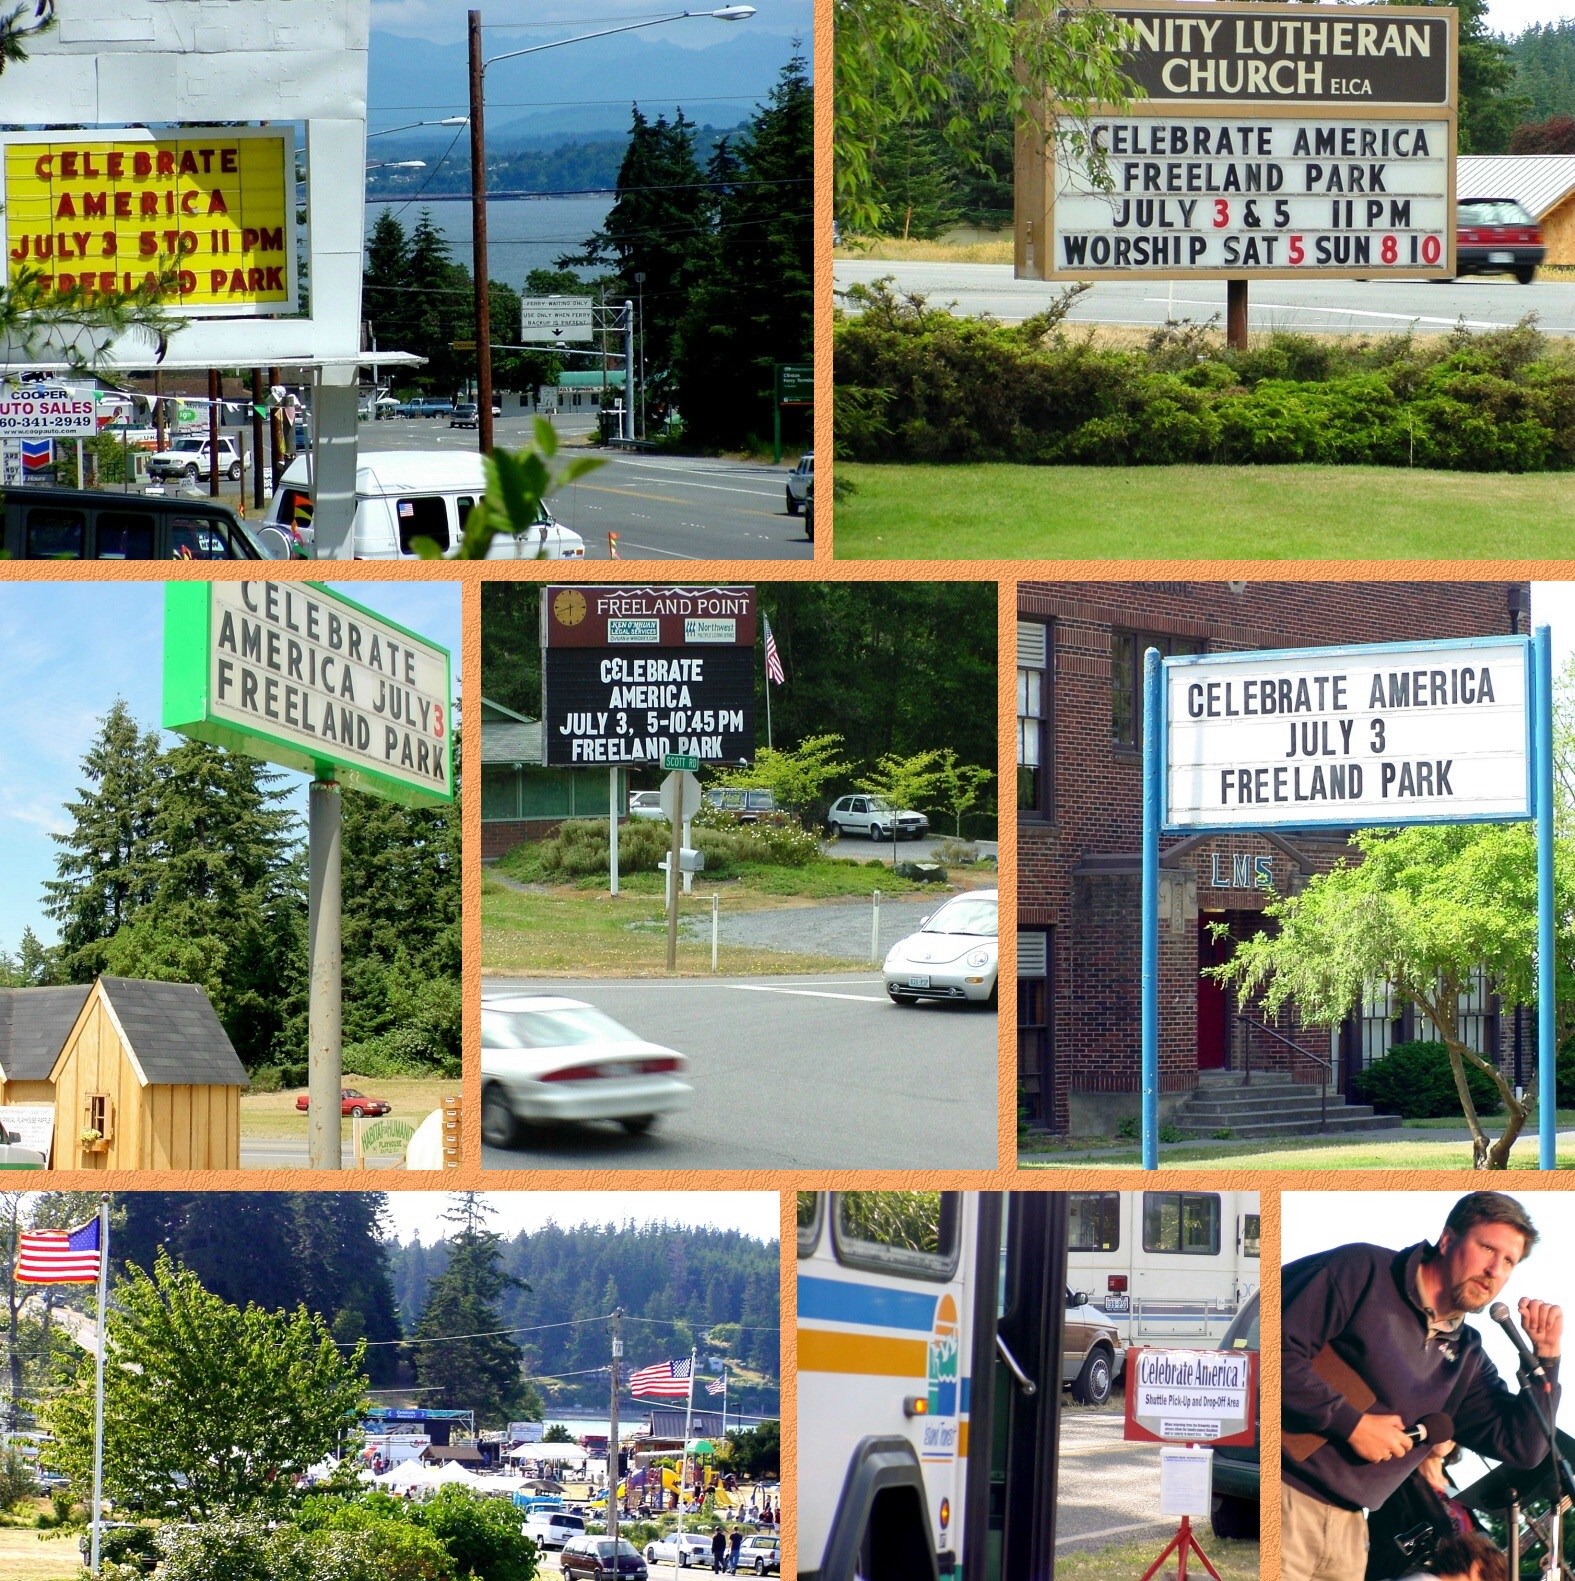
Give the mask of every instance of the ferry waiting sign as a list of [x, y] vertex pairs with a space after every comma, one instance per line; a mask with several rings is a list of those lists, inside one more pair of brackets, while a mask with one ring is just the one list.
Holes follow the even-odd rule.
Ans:
[[1454, 11], [1401, 7], [1218, 3], [1200, 6], [1193, 0], [1156, 0], [1110, 8], [1123, 24], [1127, 50], [1124, 68], [1136, 91], [1129, 105], [1094, 115], [1087, 129], [1098, 158], [1081, 157], [1062, 140], [1024, 133], [1018, 141], [1016, 273], [1032, 279], [1355, 277], [1450, 277], [1454, 274], [1457, 41]]
[[[1150, 647], [1144, 658], [1141, 984], [1142, 1162], [1147, 1169], [1158, 1168], [1159, 1014], [1159, 880], [1161, 836], [1325, 828], [1390, 828], [1414, 824], [1536, 821], [1539, 1093], [1556, 1091], [1551, 628], [1542, 625], [1532, 637], [1509, 635], [1378, 645], [1164, 656]], [[1540, 1168], [1556, 1167], [1555, 1107], [1542, 1101], [1538, 1115]]]

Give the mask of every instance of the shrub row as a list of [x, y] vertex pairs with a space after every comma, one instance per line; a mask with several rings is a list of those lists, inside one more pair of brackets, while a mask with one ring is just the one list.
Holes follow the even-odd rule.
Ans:
[[[705, 853], [707, 877], [725, 877], [750, 864], [802, 867], [819, 855], [818, 837], [787, 821], [708, 827], [699, 823], [691, 827], [694, 846]], [[609, 835], [606, 820], [574, 820], [562, 823], [555, 834], [535, 848], [541, 872], [549, 881], [571, 879], [609, 871]], [[655, 872], [671, 846], [671, 826], [664, 820], [633, 820], [619, 827], [619, 864], [621, 873]]]
[[1560, 470], [1575, 466], [1575, 353], [1552, 347], [1530, 319], [1511, 329], [1474, 334], [1462, 327], [1441, 337], [1350, 337], [1348, 345], [1280, 332], [1245, 352], [1230, 352], [1197, 325], [1169, 325], [1137, 351], [1103, 349], [1065, 326], [1064, 314], [1077, 292], [1065, 293], [1052, 309], [1017, 326], [957, 317], [879, 284], [855, 289], [864, 311], [838, 321], [834, 343], [837, 453], [850, 460], [1145, 465], [1185, 463], [1356, 463], [1472, 471]]

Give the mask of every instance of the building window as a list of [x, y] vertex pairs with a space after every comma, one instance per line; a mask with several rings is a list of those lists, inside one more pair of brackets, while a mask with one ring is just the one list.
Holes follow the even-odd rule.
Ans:
[[1017, 678], [1018, 746], [1017, 799], [1019, 817], [1044, 818], [1051, 816], [1047, 731], [1049, 690], [1048, 679], [1049, 627], [1043, 622], [1019, 622], [1017, 630], [1018, 671]]
[[1218, 1193], [1148, 1192], [1144, 1194], [1143, 1227], [1143, 1245], [1146, 1252], [1217, 1255], [1220, 1249], [1221, 1202]]
[[1018, 1101], [1030, 1123], [1046, 1125], [1054, 1121], [1053, 1062], [1053, 1033], [1049, 999], [1050, 931], [1019, 928], [1017, 933]]
[[1112, 632], [1112, 741], [1118, 747], [1141, 748], [1143, 719], [1143, 668], [1145, 651], [1153, 646], [1165, 657], [1206, 651], [1206, 643], [1198, 639], [1159, 634], [1117, 630]]
[[113, 1137], [113, 1104], [108, 1094], [88, 1094], [85, 1101], [83, 1142], [92, 1150], [95, 1143], [108, 1143]]

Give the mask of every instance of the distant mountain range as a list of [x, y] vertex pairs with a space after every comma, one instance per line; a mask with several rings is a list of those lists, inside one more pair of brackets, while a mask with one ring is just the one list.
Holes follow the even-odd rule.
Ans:
[[[693, 49], [658, 37], [622, 36], [576, 45], [494, 65], [486, 75], [486, 123], [489, 154], [625, 136], [635, 103], [649, 116], [681, 109], [696, 124], [728, 128], [743, 122], [767, 95], [792, 50], [784, 35], [739, 24], [730, 25], [716, 43]], [[468, 101], [466, 44], [439, 44], [376, 31], [369, 38], [369, 130], [465, 114]], [[426, 129], [376, 138], [369, 158], [422, 157], [435, 146], [440, 153], [454, 134]], [[489, 31], [486, 50], [497, 55], [541, 41], [540, 33]]]

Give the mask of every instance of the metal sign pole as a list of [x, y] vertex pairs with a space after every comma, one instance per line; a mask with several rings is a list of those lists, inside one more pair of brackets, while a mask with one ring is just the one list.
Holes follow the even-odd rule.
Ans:
[[342, 1168], [341, 1125], [342, 1048], [341, 1035], [341, 795], [337, 783], [314, 778], [309, 791], [309, 943], [310, 965], [309, 1014], [309, 1100], [308, 1167], [315, 1169]]
[[1557, 1052], [1555, 979], [1552, 688], [1551, 629], [1543, 624], [1534, 632], [1534, 749], [1537, 844], [1538, 941], [1538, 1090], [1539, 1168], [1556, 1169]]
[[1151, 1170], [1158, 1168], [1158, 947], [1159, 835], [1161, 799], [1160, 733], [1162, 700], [1161, 655], [1156, 648], [1147, 649], [1144, 664], [1142, 890], [1141, 997], [1141, 1111], [1142, 1167]]

